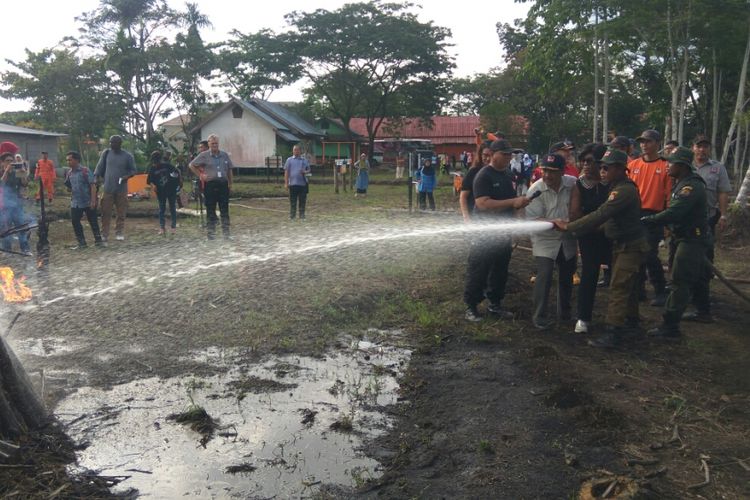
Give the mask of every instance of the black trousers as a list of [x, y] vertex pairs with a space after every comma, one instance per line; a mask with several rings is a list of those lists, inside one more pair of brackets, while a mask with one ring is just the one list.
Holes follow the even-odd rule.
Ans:
[[229, 236], [230, 221], [229, 216], [229, 188], [227, 182], [216, 180], [206, 181], [204, 192], [207, 215], [207, 230], [209, 238], [214, 238], [218, 220], [216, 212], [217, 204], [220, 212], [222, 231], [224, 236]]
[[510, 238], [480, 238], [472, 243], [469, 253], [464, 295], [464, 303], [473, 308], [483, 301], [485, 297], [492, 303], [497, 304], [501, 303], [504, 297], [508, 276], [508, 270], [512, 252], [512, 242]]
[[[663, 226], [655, 224], [645, 225], [647, 233], [647, 241], [650, 247], [645, 264], [641, 267], [640, 276], [641, 290], [645, 286], [646, 276], [651, 283], [656, 293], [664, 293], [666, 282], [662, 265], [658, 255], [659, 247], [659, 242], [664, 238], [664, 230]], [[642, 210], [642, 216], [657, 214], [659, 212], [648, 210]]]
[[436, 207], [434, 197], [432, 192], [419, 192], [418, 195], [419, 208], [422, 210], [426, 210], [427, 204], [428, 199], [429, 201], [430, 210], [434, 211]]
[[102, 240], [98, 223], [96, 210], [89, 207], [81, 208], [71, 207], [71, 219], [75, 236], [80, 246], [84, 246], [87, 244], [85, 238], [81, 221], [84, 214], [85, 214], [93, 233], [94, 237], [96, 243], [101, 243]]
[[305, 219], [306, 202], [308, 191], [308, 186], [289, 185], [290, 212], [290, 219], [294, 219], [296, 216], [298, 206], [299, 208], [299, 215], [300, 219]]
[[581, 279], [578, 291], [577, 312], [578, 319], [589, 322], [592, 320], [592, 315], [596, 292], [600, 268], [604, 264], [611, 265], [611, 258], [612, 248], [611, 241], [605, 238], [603, 234], [597, 234], [583, 237], [578, 240], [581, 259]]

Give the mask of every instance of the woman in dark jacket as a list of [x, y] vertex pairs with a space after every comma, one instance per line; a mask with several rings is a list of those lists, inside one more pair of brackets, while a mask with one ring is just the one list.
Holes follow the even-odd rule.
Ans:
[[[598, 230], [578, 238], [582, 270], [578, 296], [577, 307], [578, 320], [574, 332], [579, 333], [587, 333], [591, 322], [600, 266], [611, 261], [611, 242], [604, 235], [603, 231]], [[575, 220], [595, 211], [602, 204], [606, 201], [609, 195], [609, 186], [601, 179], [600, 172], [601, 160], [607, 149], [605, 145], [600, 143], [585, 145], [578, 157], [583, 167], [571, 197], [570, 220]]]
[[167, 201], [169, 202], [171, 218], [171, 232], [175, 233], [177, 216], [176, 209], [176, 199], [178, 188], [182, 186], [182, 178], [178, 169], [171, 164], [162, 160], [162, 152], [157, 150], [152, 153], [150, 158], [151, 164], [148, 174], [147, 182], [152, 185], [156, 191], [159, 207], [159, 222], [160, 226], [159, 233], [162, 236], [165, 232], [165, 214]]

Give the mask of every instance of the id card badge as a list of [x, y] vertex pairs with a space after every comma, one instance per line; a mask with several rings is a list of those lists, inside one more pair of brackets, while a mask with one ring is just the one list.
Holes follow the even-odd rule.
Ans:
[[219, 171], [217, 171], [217, 177], [220, 178], [222, 177], [222, 173], [219, 169]]

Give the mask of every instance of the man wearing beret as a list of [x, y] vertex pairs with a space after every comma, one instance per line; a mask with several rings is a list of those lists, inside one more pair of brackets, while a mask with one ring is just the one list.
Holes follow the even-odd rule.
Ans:
[[692, 151], [684, 147], [679, 147], [668, 157], [669, 167], [669, 174], [675, 181], [669, 207], [657, 214], [646, 216], [642, 219], [644, 223], [650, 226], [668, 225], [675, 239], [676, 248], [672, 272], [672, 286], [665, 305], [662, 325], [649, 331], [651, 335], [664, 338], [680, 338], [679, 322], [690, 300], [692, 290], [703, 274], [709, 237], [707, 218], [707, 201], [705, 180], [692, 169], [693, 155]]
[[637, 186], [628, 178], [627, 171], [628, 155], [620, 150], [610, 149], [603, 156], [601, 169], [605, 171], [611, 189], [608, 199], [593, 212], [572, 222], [559, 219], [552, 221], [559, 230], [568, 232], [575, 237], [588, 233], [604, 225], [605, 236], [613, 242], [613, 264], [606, 320], [606, 328], [604, 334], [597, 339], [589, 342], [591, 346], [607, 348], [617, 347], [628, 335], [637, 333], [639, 310], [638, 292], [639, 282], [639, 269], [649, 249], [644, 226], [640, 219], [641, 205]]
[[[547, 231], [531, 235], [533, 256], [536, 266], [536, 278], [534, 283], [532, 323], [536, 329], [544, 330], [553, 325], [547, 315], [548, 301], [555, 264], [558, 268], [557, 314], [561, 320], [571, 319], [572, 279], [576, 269], [576, 257], [577, 247], [575, 239], [555, 231]], [[563, 156], [556, 154], [548, 154], [541, 159], [542, 179], [532, 184], [527, 195], [532, 200], [526, 210], [526, 218], [541, 220], [569, 219], [571, 198], [575, 189], [576, 177], [563, 174], [566, 165]]]

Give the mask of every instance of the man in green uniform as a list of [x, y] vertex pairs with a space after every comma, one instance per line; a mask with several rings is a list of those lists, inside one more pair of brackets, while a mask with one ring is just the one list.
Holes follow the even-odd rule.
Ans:
[[668, 172], [675, 181], [671, 196], [669, 207], [658, 214], [646, 216], [642, 219], [645, 224], [668, 224], [677, 244], [672, 271], [672, 287], [665, 305], [662, 325], [649, 331], [650, 335], [663, 338], [680, 338], [679, 322], [691, 298], [691, 291], [701, 277], [704, 268], [709, 239], [707, 216], [707, 197], [705, 180], [692, 168], [693, 152], [685, 147], [678, 147], [667, 159], [669, 163]]
[[573, 222], [553, 221], [558, 230], [568, 231], [576, 237], [596, 229], [603, 224], [606, 237], [613, 241], [613, 266], [606, 319], [605, 333], [597, 339], [589, 342], [591, 346], [609, 348], [618, 346], [628, 334], [636, 333], [639, 317], [639, 271], [649, 249], [644, 227], [640, 220], [641, 206], [638, 188], [627, 176], [627, 163], [629, 159], [626, 153], [610, 148], [602, 158], [602, 168], [611, 187], [609, 198], [595, 211]]

